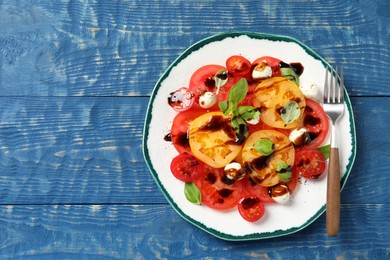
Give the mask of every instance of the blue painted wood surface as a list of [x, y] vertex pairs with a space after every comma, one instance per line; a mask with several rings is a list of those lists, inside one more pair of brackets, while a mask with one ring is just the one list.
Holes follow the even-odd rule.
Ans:
[[[0, 259], [160, 259], [197, 258], [231, 259], [235, 258], [276, 259], [388, 259], [390, 255], [390, 198], [388, 191], [390, 164], [389, 142], [390, 73], [390, 2], [386, 0], [276, 1], [211, 1], [177, 0], [79, 1], [1, 0], [0, 5]], [[339, 237], [331, 238], [326, 236], [324, 215], [306, 229], [288, 236], [267, 240], [244, 242], [227, 242], [211, 236], [189, 224], [175, 213], [156, 186], [143, 160], [141, 147], [143, 122], [150, 93], [161, 74], [178, 55], [192, 44], [210, 35], [231, 30], [239, 30], [287, 35], [299, 39], [330, 62], [344, 66], [347, 89], [350, 95], [355, 114], [358, 152], [353, 170], [342, 193], [341, 226]]]

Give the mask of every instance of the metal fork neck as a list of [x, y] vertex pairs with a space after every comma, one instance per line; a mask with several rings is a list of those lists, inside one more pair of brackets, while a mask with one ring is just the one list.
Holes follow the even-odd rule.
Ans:
[[335, 123], [332, 123], [331, 126], [331, 138], [330, 142], [331, 148], [339, 148], [338, 145], [337, 134], [337, 130], [335, 126]]

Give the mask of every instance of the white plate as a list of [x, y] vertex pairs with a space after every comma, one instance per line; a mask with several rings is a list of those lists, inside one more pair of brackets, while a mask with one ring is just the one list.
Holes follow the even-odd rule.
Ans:
[[[145, 121], [144, 129], [143, 150], [145, 159], [153, 177], [171, 206], [184, 218], [196, 226], [220, 238], [227, 240], [242, 240], [263, 239], [290, 234], [306, 227], [316, 219], [325, 211], [326, 195], [326, 175], [316, 180], [308, 180], [298, 187], [291, 202], [286, 205], [274, 204], [266, 206], [266, 212], [263, 218], [257, 223], [250, 223], [245, 221], [236, 210], [225, 212], [217, 211], [205, 206], [194, 205], [185, 199], [184, 192], [184, 183], [174, 178], [170, 171], [170, 163], [173, 157], [178, 154], [171, 143], [164, 141], [164, 136], [169, 132], [173, 119], [176, 114], [167, 102], [167, 98], [170, 93], [180, 87], [188, 85], [191, 74], [200, 67], [207, 64], [217, 64], [224, 65], [227, 58], [232, 55], [241, 55], [252, 61], [261, 56], [273, 56], [287, 62], [299, 62], [304, 66], [304, 71], [300, 78], [301, 85], [316, 83], [322, 89], [325, 76], [325, 67], [329, 65], [325, 60], [304, 44], [295, 39], [286, 36], [239, 32], [232, 32], [213, 36], [200, 41], [189, 48], [173, 62], [158, 81], [151, 96]], [[356, 138], [352, 107], [348, 95], [346, 95], [346, 108], [345, 113], [339, 124], [340, 155], [342, 180], [341, 187], [343, 187], [351, 170], [356, 155]]]

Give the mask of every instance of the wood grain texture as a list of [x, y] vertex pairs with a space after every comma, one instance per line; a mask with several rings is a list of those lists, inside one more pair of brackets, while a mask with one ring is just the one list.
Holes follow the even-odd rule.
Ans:
[[57, 259], [197, 259], [205, 258], [222, 259], [282, 259], [287, 256], [291, 259], [385, 259], [390, 256], [388, 244], [390, 234], [382, 230], [389, 230], [390, 208], [386, 205], [344, 205], [341, 210], [341, 227], [339, 236], [335, 238], [327, 237], [325, 229], [325, 217], [321, 216], [316, 222], [300, 232], [284, 237], [260, 241], [230, 242], [217, 239], [188, 223], [177, 215], [168, 205], [120, 205], [100, 205], [78, 206], [67, 205], [55, 206], [0, 206], [0, 213], [0, 256], [3, 260], [10, 256], [14, 259], [40, 259], [44, 258]]
[[[272, 0], [258, 1], [240, 0], [236, 1], [154, 0], [147, 1], [135, 0], [102, 1], [62, 0], [56, 1], [34, 0], [1, 0], [0, 5], [0, 259], [296, 259], [389, 259], [390, 199], [388, 192], [390, 157], [389, 148], [390, 94], [388, 69], [390, 65], [390, 3], [386, 0], [336, 0], [292, 1]], [[341, 221], [339, 237], [331, 238], [326, 235], [325, 214], [304, 230], [289, 236], [261, 241], [229, 242], [218, 239], [189, 224], [170, 207], [152, 179], [142, 156], [142, 130], [149, 97], [155, 84], [166, 68], [189, 46], [211, 34], [237, 30], [288, 35], [297, 38], [330, 62], [344, 66], [346, 87], [351, 97], [356, 125], [358, 154], [351, 174], [341, 194]]]
[[174, 59], [193, 43], [213, 34], [234, 30], [240, 30], [288, 35], [297, 38], [309, 46], [330, 62], [344, 66], [347, 87], [352, 95], [389, 95], [390, 91], [386, 83], [390, 81], [390, 75], [386, 72], [390, 64], [390, 54], [388, 45], [390, 41], [389, 4], [383, 0], [371, 1], [342, 0], [326, 1], [319, 0], [307, 2], [295, 1], [231, 1], [224, 3], [222, 10], [220, 1], [161, 1], [157, 0], [145, 1], [65, 1], [17, 1], [7, 0], [0, 3], [0, 65], [2, 69], [0, 76], [0, 95], [71, 96], [144, 96], [150, 94], [155, 83], [163, 72]]
[[147, 192], [150, 197], [150, 201], [162, 201], [144, 162], [142, 154], [142, 129], [148, 98], [0, 98], [0, 141], [1, 203], [17, 204], [22, 203], [103, 203], [115, 202], [120, 203], [131, 203], [140, 202]]

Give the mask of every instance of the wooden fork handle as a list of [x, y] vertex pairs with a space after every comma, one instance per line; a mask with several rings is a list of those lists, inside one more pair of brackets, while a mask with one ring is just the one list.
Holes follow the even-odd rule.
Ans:
[[330, 236], [337, 236], [339, 231], [340, 219], [340, 174], [339, 153], [338, 148], [331, 148], [330, 152], [328, 172], [327, 181], [327, 190], [326, 213], [326, 222], [327, 234]]

